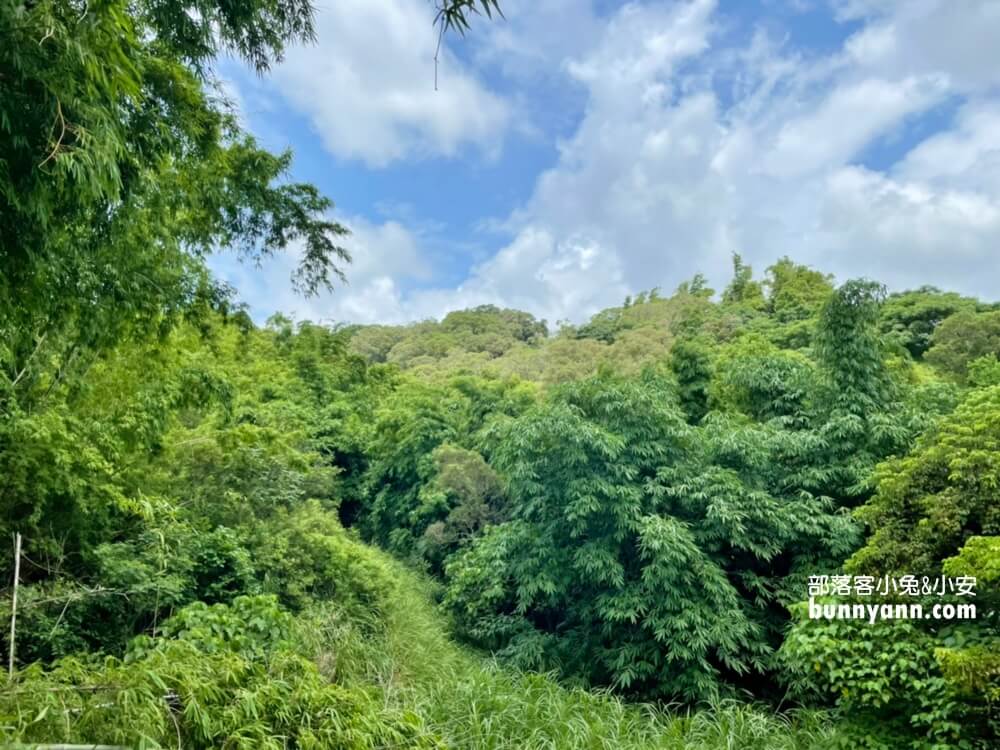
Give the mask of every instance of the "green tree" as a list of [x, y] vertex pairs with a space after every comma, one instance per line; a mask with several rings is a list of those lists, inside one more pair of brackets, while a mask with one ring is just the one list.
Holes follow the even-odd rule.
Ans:
[[378, 412], [372, 441], [369, 447], [370, 465], [365, 477], [365, 497], [360, 526], [366, 537], [379, 543], [403, 557], [413, 557], [416, 553], [417, 540], [425, 529], [418, 516], [421, 506], [420, 489], [434, 474], [433, 451], [445, 442], [457, 442], [459, 429], [458, 414], [462, 407], [461, 397], [445, 387], [409, 383], [387, 398]]
[[923, 435], [908, 455], [886, 462], [877, 471], [878, 493], [856, 513], [873, 532], [865, 547], [852, 558], [850, 565], [856, 571], [887, 573], [902, 572], [929, 575], [940, 573], [943, 559], [958, 553], [969, 539], [978, 535], [1000, 535], [1000, 508], [995, 499], [996, 487], [1000, 486], [1000, 385], [971, 392], [954, 413]]
[[880, 329], [893, 341], [901, 345], [916, 359], [920, 359], [931, 346], [933, 333], [941, 323], [953, 314], [974, 309], [976, 305], [973, 299], [953, 293], [945, 293], [932, 286], [924, 286], [919, 289], [890, 295], [883, 306], [880, 315]]
[[737, 432], [723, 422], [692, 429], [673, 400], [669, 383], [651, 375], [636, 381], [605, 375], [561, 387], [548, 401], [519, 418], [498, 423], [492, 428], [490, 460], [506, 481], [511, 520], [491, 528], [448, 562], [446, 604], [455, 614], [465, 637], [531, 667], [560, 668], [564, 673], [639, 694], [698, 699], [712, 694], [744, 675], [766, 673], [765, 661], [784, 621], [770, 609], [785, 596], [780, 582], [797, 560], [842, 554], [855, 543], [852, 525], [826, 502], [789, 488], [780, 467], [780, 441], [765, 430]]
[[872, 472], [877, 462], [904, 449], [912, 434], [911, 423], [901, 401], [899, 391], [887, 365], [886, 345], [877, 327], [880, 306], [884, 296], [884, 287], [874, 282], [858, 280], [846, 282], [828, 297], [821, 309], [814, 339], [814, 347], [819, 366], [820, 389], [815, 398], [817, 428], [812, 459], [814, 479], [813, 489], [836, 498], [842, 504], [855, 505], [869, 497], [872, 491]]
[[743, 263], [742, 257], [737, 253], [733, 253], [733, 279], [723, 292], [722, 301], [726, 303], [746, 305], [754, 309], [764, 308], [765, 303], [763, 286], [760, 282], [754, 281], [752, 267]]
[[[975, 577], [977, 619], [955, 622], [931, 620], [865, 622], [806, 620], [803, 610], [781, 650], [787, 676], [798, 689], [815, 691], [837, 705], [848, 719], [849, 741], [884, 748], [897, 747], [904, 741], [917, 748], [958, 747], [989, 748], [998, 728], [996, 708], [1000, 692], [1000, 673], [996, 656], [1000, 647], [1000, 627], [996, 615], [1000, 550], [997, 545], [1000, 522], [994, 495], [998, 480], [998, 425], [1000, 421], [1000, 387], [992, 386], [970, 393], [957, 410], [919, 439], [910, 454], [884, 462], [874, 474], [878, 492], [854, 514], [869, 527], [868, 541], [846, 563], [847, 573], [877, 576], [916, 575], [918, 581], [939, 580], [940, 575]], [[917, 600], [927, 613], [943, 601], [959, 603], [946, 589]]]
[[832, 277], [795, 262], [785, 256], [767, 269], [764, 283], [768, 296], [768, 309], [779, 321], [785, 323], [802, 320], [815, 315], [833, 288]]
[[966, 310], [955, 314], [946, 319], [936, 329], [931, 338], [931, 346], [925, 357], [926, 361], [962, 383], [966, 378], [969, 364], [978, 358], [992, 354], [1000, 356], [1000, 311], [994, 311], [978, 313]]
[[281, 54], [284, 44], [310, 38], [312, 7], [301, 0], [237, 5], [201, 1], [193, 14], [177, 2], [104, 3], [50, 2], [0, 5], [0, 123], [0, 302], [4, 371], [25, 390], [41, 375], [41, 361], [55, 361], [63, 369], [82, 350], [111, 343], [131, 331], [147, 331], [176, 315], [194, 297], [214, 293], [199, 258], [218, 247], [231, 247], [254, 259], [298, 243], [304, 254], [296, 278], [304, 290], [313, 293], [341, 275], [340, 261], [350, 259], [337, 241], [346, 230], [325, 216], [332, 205], [313, 186], [286, 181], [291, 154], [271, 155], [240, 129], [226, 103], [212, 94], [206, 73], [220, 48], [233, 49], [261, 70]]
[[[708, 282], [705, 276], [701, 273], [696, 273], [690, 280], [682, 282], [677, 289], [677, 294], [687, 294], [699, 298], [711, 298], [716, 292], [708, 286]], [[643, 302], [646, 300], [643, 295]]]
[[670, 351], [669, 360], [670, 367], [677, 380], [680, 403], [686, 414], [690, 423], [697, 424], [708, 411], [708, 390], [712, 372], [712, 359], [710, 349], [702, 342], [692, 339], [683, 339], [675, 342]]
[[421, 505], [418, 513], [421, 525], [426, 525], [419, 543], [423, 557], [427, 559], [436, 573], [442, 572], [444, 560], [459, 548], [467, 545], [489, 525], [503, 521], [506, 515], [505, 493], [499, 478], [479, 453], [444, 443], [432, 453], [434, 464], [434, 475], [420, 490]]

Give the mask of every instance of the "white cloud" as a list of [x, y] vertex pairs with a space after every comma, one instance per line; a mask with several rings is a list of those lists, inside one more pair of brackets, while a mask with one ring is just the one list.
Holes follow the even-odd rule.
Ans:
[[[593, 306], [619, 303], [622, 289], [671, 288], [700, 270], [718, 287], [727, 282], [731, 251], [739, 251], [761, 270], [783, 254], [835, 273], [840, 277], [874, 276], [896, 288], [931, 282], [990, 296], [1000, 278], [994, 259], [1000, 246], [1000, 194], [997, 107], [983, 104], [990, 95], [974, 85], [994, 74], [989, 56], [979, 49], [978, 70], [969, 68], [969, 56], [957, 56], [954, 41], [927, 37], [923, 33], [945, 11], [963, 15], [953, 3], [921, 1], [913, 4], [869, 3], [867, 26], [848, 40], [844, 49], [824, 58], [803, 58], [758, 32], [745, 50], [713, 48], [713, 2], [626, 6], [608, 27], [602, 40], [567, 66], [571, 76], [588, 87], [587, 109], [574, 136], [561, 145], [559, 163], [538, 178], [533, 196], [516, 216], [521, 232], [503, 254], [529, 237], [548, 236], [554, 249], [565, 236], [586, 237], [592, 260], [620, 269], [614, 283], [592, 294], [589, 309], [566, 306], [553, 317], [583, 318]], [[890, 139], [909, 120], [960, 94], [969, 100], [955, 128], [927, 139], [887, 174], [858, 167], [853, 161], [878, 138]], [[983, 5], [971, 5], [962, 24], [985, 23]], [[934, 64], [906, 60], [921, 44]], [[731, 100], [710, 83], [723, 78], [732, 83]], [[561, 302], [539, 294], [532, 309], [546, 309]], [[878, 30], [891, 40], [892, 51], [878, 50]], [[552, 257], [552, 251], [541, 261], [525, 262], [524, 275]], [[866, 39], [867, 55], [858, 55]]]
[[929, 75], [922, 77], [910, 77], [894, 81], [867, 79], [837, 86], [816, 108], [801, 117], [786, 122], [778, 132], [773, 149], [764, 159], [765, 170], [781, 177], [794, 177], [850, 159], [864, 146], [909, 115], [924, 110], [943, 99], [947, 91], [947, 84], [943, 77]]
[[[587, 99], [574, 133], [559, 144], [556, 164], [538, 176], [532, 194], [506, 222], [512, 239], [491, 258], [473, 267], [461, 284], [441, 285], [414, 272], [428, 267], [430, 237], [397, 224], [361, 226], [351, 286], [323, 301], [321, 318], [396, 321], [440, 316], [451, 309], [490, 302], [529, 310], [552, 321], [564, 318], [579, 320], [637, 290], [660, 286], [668, 291], [700, 270], [719, 288], [728, 281], [731, 252], [738, 251], [760, 271], [783, 254], [846, 278], [867, 275], [899, 288], [929, 283], [996, 298], [1000, 277], [1000, 103], [994, 88], [1000, 76], [984, 40], [1000, 38], [1000, 3], [860, 0], [839, 4], [839, 12], [864, 24], [837, 52], [809, 57], [760, 31], [742, 48], [718, 47], [718, 10], [710, 0], [686, 0], [672, 3], [629, 3], [595, 34], [590, 10], [578, 23], [588, 31], [573, 49], [565, 38], [537, 62], [516, 36], [492, 43], [508, 53], [507, 70], [520, 77], [531, 63], [562, 70], [563, 84], [581, 87]], [[884, 172], [859, 165], [858, 159], [874, 142], [889, 142], [906, 125], [947, 101], [962, 103], [954, 123], [924, 139]], [[372, 83], [374, 100], [382, 102], [396, 79]], [[543, 14], [571, 8], [564, 0], [539, 0]], [[967, 31], [965, 43], [933, 30]]]
[[608, 297], [623, 298], [629, 289], [624, 282], [620, 259], [585, 235], [573, 236], [558, 240], [544, 229], [528, 228], [518, 234], [517, 238], [490, 260], [474, 269], [469, 278], [454, 291], [425, 292], [414, 295], [413, 302], [428, 315], [439, 316], [450, 309], [481, 304], [495, 304], [528, 310], [551, 322], [563, 319], [571, 311], [575, 317], [595, 312], [605, 305]]
[[944, 188], [953, 187], [974, 191], [987, 195], [1000, 196], [1000, 101], [972, 103], [964, 107], [957, 118], [956, 128], [929, 137], [908, 153], [894, 171], [905, 178], [930, 183]]
[[1000, 84], [1000, 66], [995, 65], [997, 42], [1000, 37], [1000, 5], [994, 0], [905, 0], [890, 3], [883, 0], [853, 0], [854, 10], [853, 16], [869, 18], [869, 22], [846, 43], [846, 53], [856, 64], [885, 75], [900, 77], [937, 72], [946, 72], [956, 89], [973, 91]]
[[249, 301], [253, 317], [262, 323], [274, 310], [290, 314], [297, 319], [330, 322], [400, 322], [411, 319], [409, 310], [404, 310], [400, 286], [412, 282], [424, 282], [430, 278], [430, 269], [421, 244], [423, 239], [419, 233], [395, 221], [376, 224], [361, 217], [337, 217], [352, 232], [340, 242], [355, 259], [347, 269], [349, 284], [337, 284], [335, 290], [306, 298], [293, 290], [291, 278], [301, 256], [301, 249], [295, 247], [264, 260], [259, 268], [238, 262], [232, 255], [218, 255], [210, 257], [210, 264], [215, 272], [239, 290], [241, 298]]
[[317, 9], [317, 44], [289, 49], [286, 60], [272, 72], [270, 90], [279, 93], [290, 105], [307, 116], [326, 149], [335, 156], [359, 159], [376, 168], [406, 157], [457, 154], [462, 147], [471, 144], [494, 151], [508, 125], [510, 114], [508, 103], [490, 91], [444, 49], [441, 58], [439, 91], [434, 90], [434, 58], [437, 41], [432, 5], [424, 0], [336, 0]]
[[628, 4], [611, 20], [605, 33], [595, 49], [569, 63], [568, 70], [572, 76], [588, 85], [592, 101], [598, 99], [610, 100], [616, 103], [631, 102], [623, 93], [631, 93], [631, 87], [637, 84], [652, 86], [652, 95], [657, 95], [675, 64], [707, 48], [711, 14], [716, 5], [715, 0], [692, 0], [667, 6]]
[[503, 0], [502, 5], [505, 19], [501, 22], [475, 25], [469, 40], [480, 61], [496, 65], [509, 75], [521, 79], [537, 80], [560, 76], [567, 61], [584, 49], [589, 49], [602, 38], [605, 23], [597, 16], [592, 0]]
[[933, 188], [924, 183], [896, 179], [858, 167], [847, 167], [830, 176], [821, 215], [820, 237], [829, 236], [830, 250], [827, 267], [843, 276], [863, 275], [890, 281], [897, 287], [913, 287], [929, 283], [945, 288], [957, 289], [991, 298], [996, 296], [998, 274], [996, 261], [1000, 247], [1000, 202], [993, 196], [950, 188]]

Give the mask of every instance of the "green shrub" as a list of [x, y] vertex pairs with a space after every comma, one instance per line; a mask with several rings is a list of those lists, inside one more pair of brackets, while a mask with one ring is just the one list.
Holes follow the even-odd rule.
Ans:
[[333, 601], [349, 608], [380, 611], [386, 599], [394, 591], [394, 581], [382, 558], [345, 531], [333, 513], [313, 500], [287, 512], [283, 511], [258, 528], [256, 536], [251, 544], [255, 564], [262, 577], [264, 591], [275, 594], [283, 605], [297, 611], [303, 610], [316, 601]]
[[139, 748], [171, 747], [210, 748], [318, 749], [407, 747], [433, 748], [442, 746], [414, 712], [388, 710], [377, 689], [331, 684], [292, 639], [291, 616], [280, 609], [274, 597], [239, 597], [230, 606], [193, 604], [163, 624], [163, 637], [136, 639], [125, 660], [65, 658], [46, 671], [39, 663], [24, 669], [0, 693], [0, 735], [5, 741], [127, 744]]

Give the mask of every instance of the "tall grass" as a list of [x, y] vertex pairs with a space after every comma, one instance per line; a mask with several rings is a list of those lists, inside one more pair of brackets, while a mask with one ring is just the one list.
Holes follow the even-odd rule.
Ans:
[[[449, 748], [483, 750], [632, 750], [802, 750], [832, 747], [835, 731], [828, 716], [817, 712], [775, 713], [764, 708], [729, 700], [695, 710], [671, 710], [658, 706], [629, 704], [609, 693], [562, 686], [550, 675], [517, 673], [456, 645], [448, 636], [447, 627], [432, 603], [431, 583], [390, 561], [394, 569], [396, 588], [387, 599], [378, 623], [359, 623], [326, 611], [327, 629], [318, 661], [333, 679], [350, 684], [364, 683], [378, 688], [390, 708], [414, 713], [428, 732], [441, 737]], [[321, 632], [313, 623], [307, 628], [314, 634]]]
[[[38, 663], [23, 669], [0, 692], [0, 742], [108, 742], [141, 749], [171, 747], [281, 750], [285, 748], [350, 748], [354, 750], [611, 750], [804, 750], [833, 747], [836, 738], [828, 716], [812, 712], [778, 715], [766, 709], [738, 702], [724, 702], [690, 711], [627, 703], [612, 694], [563, 686], [552, 675], [519, 673], [462, 647], [449, 638], [447, 623], [434, 606], [432, 584], [375, 550], [351, 540], [347, 554], [367, 558], [364, 570], [374, 596], [362, 604], [348, 596], [313, 606], [298, 621], [297, 638], [282, 639], [262, 653], [227, 647], [207, 630], [199, 637], [165, 638], [137, 641], [127, 660], [89, 656], [64, 659], [47, 669]], [[225, 627], [241, 632], [230, 609]]]
[[818, 714], [801, 714], [793, 717], [770, 714], [750, 705], [733, 702], [720, 703], [694, 712], [674, 713], [651, 706], [627, 705], [614, 696], [561, 687], [547, 675], [515, 675], [496, 668], [483, 668], [449, 680], [443, 680], [413, 696], [416, 710], [428, 725], [454, 747], [493, 750], [521, 748], [542, 749], [582, 748], [665, 749], [801, 750], [831, 746], [832, 732]]

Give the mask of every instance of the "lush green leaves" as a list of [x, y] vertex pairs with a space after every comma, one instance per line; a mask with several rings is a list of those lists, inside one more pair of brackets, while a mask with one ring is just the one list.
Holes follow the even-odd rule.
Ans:
[[1000, 488], [1000, 387], [994, 386], [971, 392], [953, 414], [919, 440], [914, 452], [880, 466], [877, 476], [878, 491], [869, 503], [858, 511], [858, 515], [874, 532], [866, 545], [849, 563], [856, 570], [867, 572], [933, 574], [940, 572], [942, 559], [955, 555], [972, 535], [1000, 535], [1000, 506], [997, 502], [997, 493]]
[[1000, 355], [1000, 311], [976, 313], [969, 311], [963, 311], [949, 317], [936, 329], [931, 339], [932, 345], [926, 356], [927, 361], [957, 379], [964, 380], [970, 363], [981, 357], [991, 355], [996, 356]]

